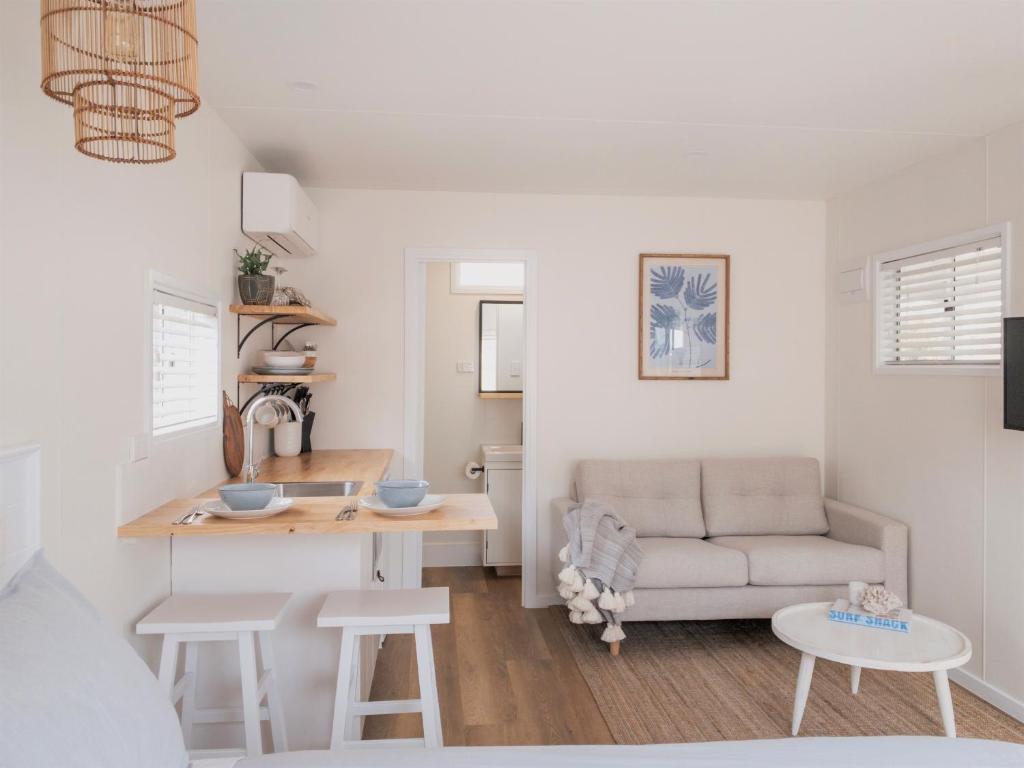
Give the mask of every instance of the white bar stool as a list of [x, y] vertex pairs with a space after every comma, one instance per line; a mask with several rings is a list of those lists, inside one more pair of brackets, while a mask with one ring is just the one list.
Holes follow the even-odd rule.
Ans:
[[[181, 721], [185, 745], [189, 748], [194, 723], [244, 723], [245, 750], [204, 750], [202, 756], [258, 756], [262, 754], [261, 720], [270, 720], [274, 752], [288, 751], [283, 710], [277, 687], [277, 678], [270, 634], [275, 628], [291, 595], [280, 593], [258, 593], [254, 594], [173, 594], [137, 623], [136, 630], [139, 635], [164, 634], [158, 680], [174, 704], [182, 700]], [[198, 709], [195, 704], [198, 673], [198, 643], [216, 641], [238, 643], [243, 707]], [[185, 667], [183, 676], [177, 681], [178, 645], [185, 644]], [[257, 675], [256, 638], [258, 634], [261, 675]], [[259, 705], [265, 696], [267, 707]]]
[[[349, 747], [406, 745], [442, 747], [443, 741], [431, 636], [431, 624], [449, 624], [449, 590], [445, 586], [432, 588], [370, 591], [356, 590], [332, 592], [327, 595], [317, 620], [317, 627], [341, 627], [342, 635], [331, 742], [332, 751]], [[385, 701], [360, 701], [356, 685], [361, 635], [413, 634], [415, 638], [420, 695], [419, 699]], [[394, 739], [362, 740], [357, 721], [363, 716], [421, 712], [424, 739]]]

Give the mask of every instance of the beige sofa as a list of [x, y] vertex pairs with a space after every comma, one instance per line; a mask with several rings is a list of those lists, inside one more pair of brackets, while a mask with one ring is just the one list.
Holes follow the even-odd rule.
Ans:
[[729, 459], [625, 461], [586, 460], [577, 467], [574, 498], [553, 501], [558, 520], [571, 504], [592, 499], [610, 504], [627, 523], [636, 528], [644, 555], [635, 587], [635, 605], [622, 616], [625, 621], [767, 618], [780, 608], [794, 603], [830, 600], [846, 595], [849, 581], [881, 583], [907, 601], [907, 526], [879, 514], [822, 497], [819, 463], [811, 458]]

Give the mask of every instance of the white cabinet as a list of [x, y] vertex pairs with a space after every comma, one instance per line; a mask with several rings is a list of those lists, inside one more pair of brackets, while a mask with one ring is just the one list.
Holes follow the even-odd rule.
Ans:
[[522, 466], [520, 446], [484, 446], [484, 465], [485, 487], [498, 521], [498, 529], [483, 532], [483, 565], [488, 566], [521, 566], [522, 534]]

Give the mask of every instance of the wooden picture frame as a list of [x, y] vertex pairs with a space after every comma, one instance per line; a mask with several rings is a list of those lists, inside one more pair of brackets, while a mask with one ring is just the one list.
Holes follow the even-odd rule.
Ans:
[[638, 378], [644, 380], [729, 380], [730, 256], [721, 254], [639, 254]]

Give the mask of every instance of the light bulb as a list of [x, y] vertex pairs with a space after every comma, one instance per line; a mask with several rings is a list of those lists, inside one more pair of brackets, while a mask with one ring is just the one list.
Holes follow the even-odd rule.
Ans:
[[[140, 36], [139, 26], [140, 21], [139, 17], [133, 14], [108, 8], [105, 15], [105, 52], [108, 58], [119, 61], [136, 62], [139, 57], [138, 45]], [[131, 3], [117, 3], [112, 4], [115, 8], [119, 5], [127, 10]]]

